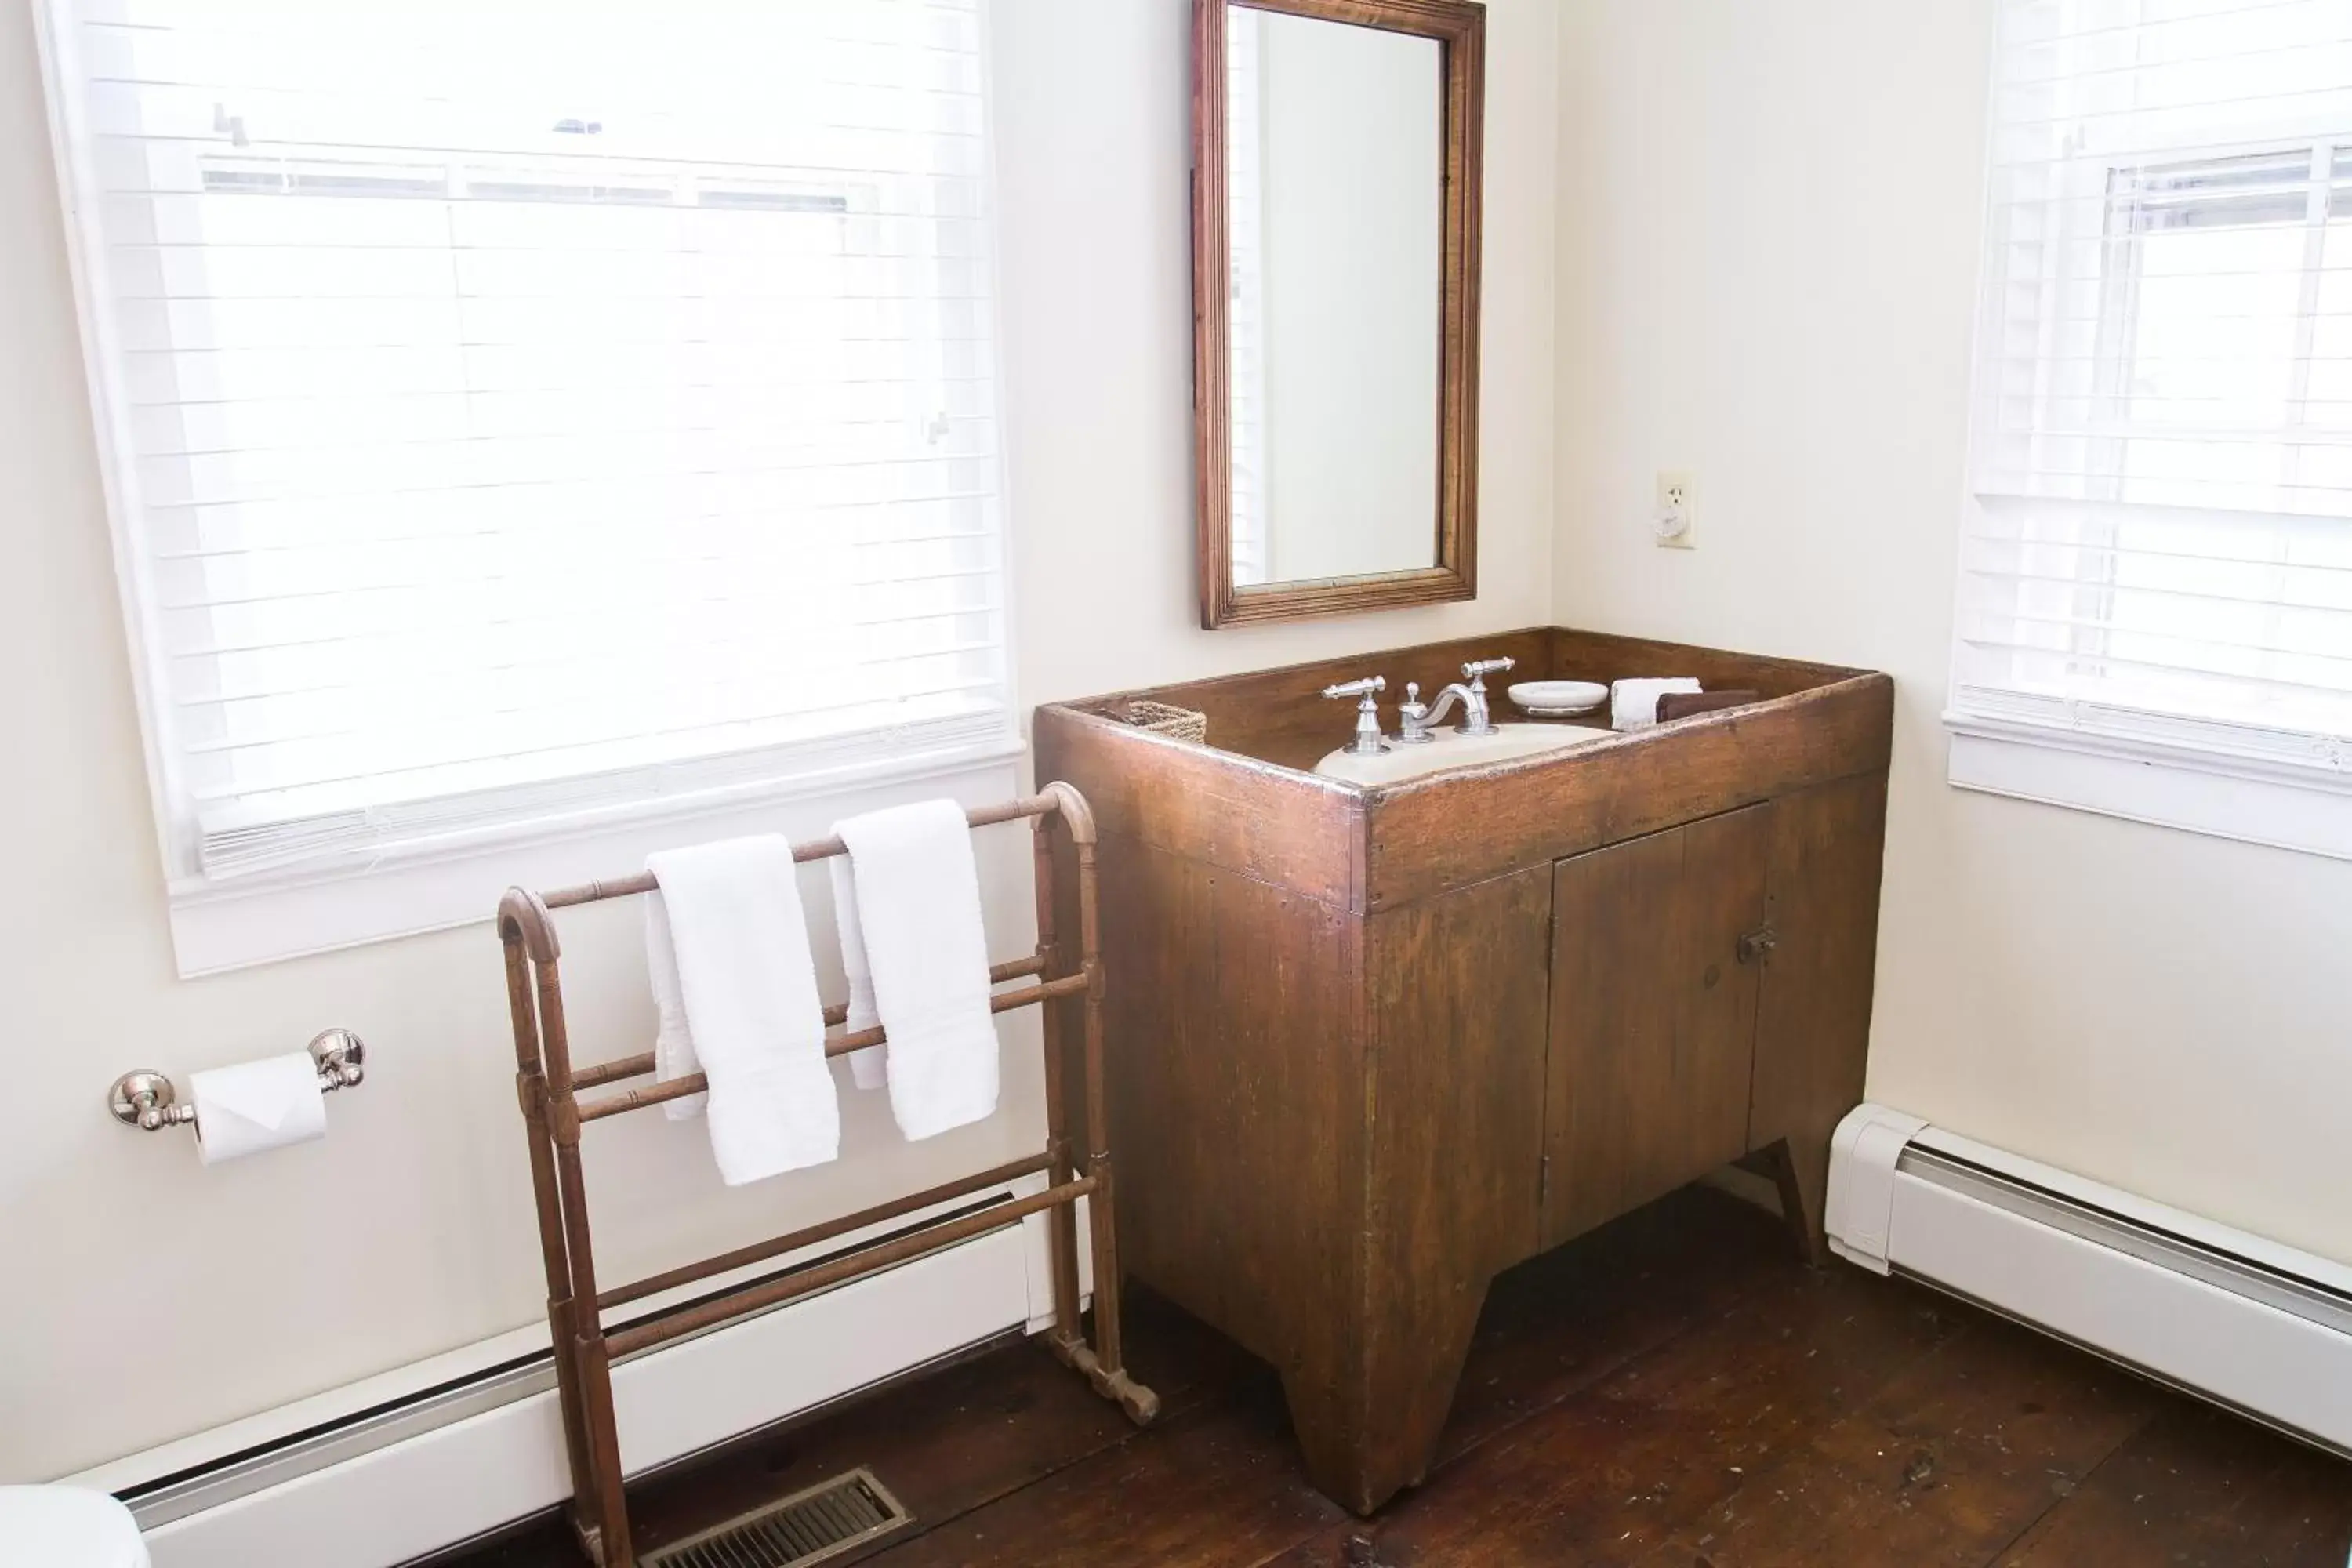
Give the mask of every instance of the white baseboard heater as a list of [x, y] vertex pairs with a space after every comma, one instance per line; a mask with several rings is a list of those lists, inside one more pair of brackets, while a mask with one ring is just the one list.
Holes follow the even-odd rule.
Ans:
[[[488, 1342], [461, 1375], [444, 1375], [449, 1358], [316, 1398], [64, 1479], [116, 1493], [132, 1507], [156, 1568], [241, 1568], [299, 1563], [304, 1568], [394, 1568], [557, 1505], [570, 1491], [545, 1325]], [[1052, 1290], [1044, 1216], [1034, 1215], [909, 1263], [615, 1363], [613, 1378], [625, 1469], [634, 1479], [739, 1436], [1006, 1335], [1038, 1331], [1052, 1321]], [[878, 1226], [781, 1261], [787, 1269], [890, 1234]], [[780, 1269], [772, 1262], [691, 1287], [703, 1293]], [[919, 1223], [998, 1194], [983, 1192], [894, 1223]], [[1024, 1194], [1043, 1184], [1031, 1176], [1008, 1190]], [[646, 1310], [672, 1304], [676, 1292], [645, 1302]]]
[[2352, 1458], [2352, 1268], [1969, 1140], [1885, 1107], [1864, 1104], [1846, 1117], [1833, 1139], [1826, 1220], [1832, 1247], [1843, 1258], [1880, 1274], [1901, 1274], [1969, 1300], [2305, 1441]]

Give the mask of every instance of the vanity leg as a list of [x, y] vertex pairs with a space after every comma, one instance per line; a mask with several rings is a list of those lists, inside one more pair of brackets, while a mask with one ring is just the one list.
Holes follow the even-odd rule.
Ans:
[[1401, 1490], [1424, 1480], [1451, 1409], [1486, 1291], [1484, 1280], [1466, 1285], [1441, 1303], [1402, 1304], [1366, 1325], [1358, 1362], [1349, 1366], [1340, 1333], [1284, 1369], [1285, 1395], [1310, 1479], [1317, 1489], [1361, 1516], [1373, 1513]]
[[1820, 1139], [1791, 1137], [1761, 1151], [1762, 1160], [1778, 1187], [1782, 1211], [1801, 1258], [1813, 1268], [1826, 1267], [1832, 1258], [1825, 1237], [1825, 1205], [1830, 1145], [1826, 1136]]
[[1311, 1484], [1325, 1495], [1360, 1513], [1369, 1513], [1383, 1499], [1369, 1500], [1370, 1482], [1364, 1471], [1360, 1416], [1347, 1394], [1348, 1373], [1334, 1343], [1328, 1354], [1311, 1353], [1282, 1368], [1282, 1388], [1294, 1431], [1302, 1450], [1304, 1468]]
[[1435, 1300], [1426, 1300], [1375, 1315], [1367, 1338], [1367, 1366], [1370, 1502], [1361, 1511], [1369, 1511], [1402, 1488], [1419, 1484], [1426, 1476], [1452, 1407], [1487, 1291], [1488, 1280], [1475, 1278], [1461, 1281]]

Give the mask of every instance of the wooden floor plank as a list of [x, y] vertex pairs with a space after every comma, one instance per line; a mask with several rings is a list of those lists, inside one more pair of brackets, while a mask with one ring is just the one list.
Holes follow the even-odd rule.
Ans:
[[2115, 1568], [2343, 1568], [2352, 1554], [2352, 1466], [2223, 1413], [2168, 1394], [2161, 1413], [2000, 1559], [2001, 1568], [2071, 1568], [2087, 1563]]
[[[2342, 1568], [2352, 1551], [2352, 1467], [2152, 1386], [2071, 1349], [1909, 1283], [1797, 1265], [1776, 1219], [1714, 1191], [1678, 1194], [1496, 1281], [1431, 1479], [1370, 1521], [1353, 1520], [1307, 1486], [1273, 1373], [1226, 1341], [1145, 1291], [1130, 1297], [1129, 1352], [1169, 1407], [1158, 1426], [1139, 1434], [1034, 1343], [1018, 1345], [736, 1445], [714, 1459], [631, 1489], [644, 1543], [657, 1544], [859, 1464], [870, 1464], [918, 1514], [919, 1533], [866, 1559], [882, 1568], [1507, 1568], [1561, 1564], [1685, 1568], [1946, 1564], [1967, 1568]], [[547, 1525], [444, 1561], [446, 1568], [573, 1568], [580, 1559], [562, 1532]]]
[[[1863, 1408], [1821, 1428], [1770, 1463], [1748, 1473], [1741, 1488], [1678, 1535], [1655, 1561], [1683, 1568], [1785, 1568], [1811, 1563], [1981, 1568], [2066, 1496], [2151, 1418], [2162, 1397], [2146, 1384], [2012, 1325], [1969, 1312], [1964, 1331], [1895, 1378]], [[1895, 1284], [1890, 1289], [1926, 1297], [1920, 1288]]]
[[1920, 1293], [1884, 1291], [1856, 1274], [1816, 1274], [1790, 1263], [1718, 1317], [1632, 1359], [1597, 1384], [1532, 1414], [1401, 1500], [1368, 1526], [1335, 1531], [1294, 1555], [1286, 1568], [1344, 1552], [1350, 1534], [1365, 1539], [1359, 1556], [1394, 1568], [1638, 1563], [1743, 1487], [1745, 1479], [1802, 1444], [1813, 1430], [1859, 1410], [1901, 1372], [1928, 1355], [1959, 1329], [1956, 1314]]
[[1190, 1412], [1143, 1441], [1104, 1450], [1015, 1494], [871, 1559], [880, 1568], [1096, 1568], [1107, 1564], [1150, 1564], [1156, 1568], [1251, 1568], [1346, 1517], [1342, 1510], [1308, 1487], [1299, 1468], [1277, 1382], [1269, 1373], [1228, 1398]]
[[1440, 1469], [1528, 1414], [1602, 1376], [1621, 1363], [1718, 1314], [1761, 1281], [1792, 1271], [1790, 1244], [1778, 1222], [1711, 1189], [1695, 1188], [1677, 1193], [1565, 1247], [1511, 1269], [1494, 1282], [1432, 1469]]

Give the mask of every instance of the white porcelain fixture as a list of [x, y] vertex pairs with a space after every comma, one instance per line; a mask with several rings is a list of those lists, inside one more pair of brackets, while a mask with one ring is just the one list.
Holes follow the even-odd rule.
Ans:
[[0, 1486], [0, 1559], [39, 1568], [149, 1568], [150, 1558], [129, 1510], [107, 1493], [66, 1486]]
[[1612, 736], [1612, 730], [1580, 725], [1520, 723], [1500, 725], [1493, 735], [1466, 738], [1449, 726], [1435, 732], [1435, 739], [1423, 746], [1396, 747], [1375, 755], [1360, 755], [1342, 749], [1328, 754], [1314, 769], [1318, 774], [1365, 785], [1392, 784], [1445, 770], [1509, 762]]
[[1610, 699], [1611, 689], [1606, 684], [1571, 680], [1544, 680], [1516, 683], [1507, 688], [1507, 696], [1516, 706], [1533, 716], [1552, 717], [1580, 714], [1596, 710]]

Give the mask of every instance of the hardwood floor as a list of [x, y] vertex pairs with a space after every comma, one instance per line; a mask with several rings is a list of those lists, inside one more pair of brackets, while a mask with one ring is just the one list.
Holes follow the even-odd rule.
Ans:
[[[1819, 1273], [1799, 1266], [1777, 1221], [1717, 1191], [1692, 1188], [1513, 1271], [1496, 1283], [1431, 1477], [1370, 1521], [1356, 1520], [1306, 1486], [1274, 1373], [1144, 1291], [1130, 1298], [1130, 1355], [1167, 1404], [1157, 1426], [1139, 1433], [1034, 1345], [1013, 1344], [632, 1489], [641, 1546], [656, 1546], [860, 1463], [871, 1466], [918, 1520], [866, 1562], [880, 1568], [1145, 1564], [1333, 1568], [1623, 1564], [1630, 1568], [1759, 1568], [1769, 1564], [2117, 1568], [2344, 1568], [2352, 1542], [2352, 1468], [1937, 1294], [1838, 1264]], [[442, 1563], [447, 1568], [570, 1568], [580, 1559], [552, 1521]]]

